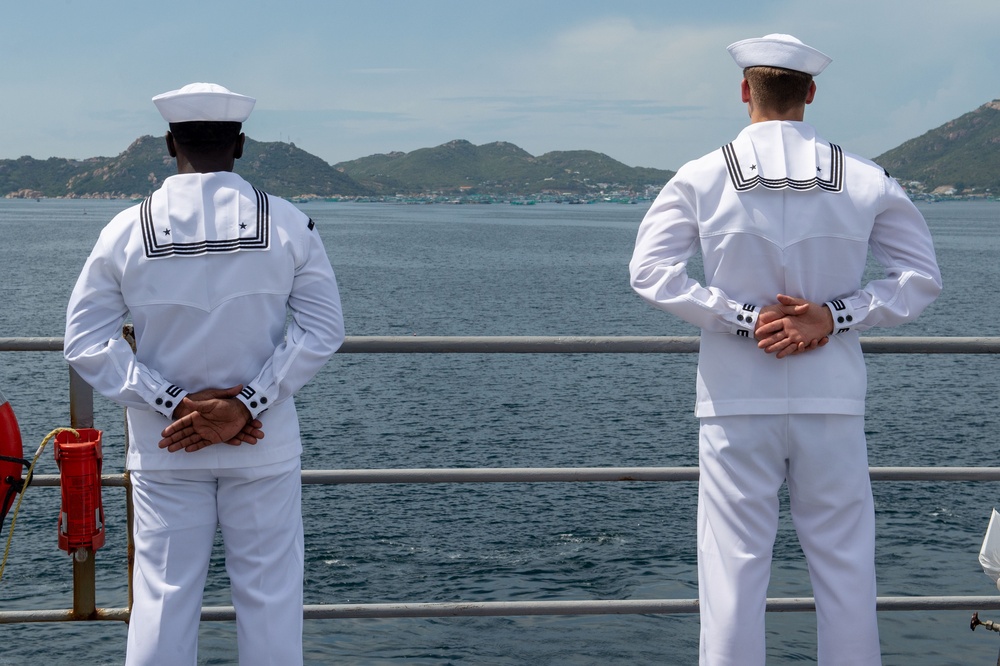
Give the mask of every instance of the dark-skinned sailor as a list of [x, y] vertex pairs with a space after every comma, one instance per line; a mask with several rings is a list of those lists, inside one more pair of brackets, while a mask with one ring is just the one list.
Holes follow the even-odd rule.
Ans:
[[[179, 170], [145, 201], [120, 213], [104, 228], [79, 277], [68, 306], [64, 353], [71, 366], [101, 394], [127, 407], [129, 441], [127, 464], [133, 482], [135, 563], [126, 664], [193, 665], [197, 663], [197, 641], [202, 599], [216, 527], [221, 527], [237, 625], [239, 664], [283, 666], [302, 663], [303, 545], [300, 466], [301, 441], [293, 395], [320, 370], [342, 343], [344, 332], [338, 285], [315, 224], [288, 202], [260, 191], [232, 171], [245, 143], [241, 129], [256, 101], [215, 84], [197, 83], [152, 98], [170, 128], [165, 143]], [[121, 335], [127, 317], [134, 323], [135, 353]]]

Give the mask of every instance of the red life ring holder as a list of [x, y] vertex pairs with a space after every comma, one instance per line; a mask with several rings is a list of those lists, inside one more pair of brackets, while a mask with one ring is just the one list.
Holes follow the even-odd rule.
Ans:
[[22, 472], [22, 467], [29, 465], [29, 461], [23, 459], [23, 449], [20, 431], [11, 405], [0, 390], [0, 526], [6, 516], [17, 493], [23, 489]]

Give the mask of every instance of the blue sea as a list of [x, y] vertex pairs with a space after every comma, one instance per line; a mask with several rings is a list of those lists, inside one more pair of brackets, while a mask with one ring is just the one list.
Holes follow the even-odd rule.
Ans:
[[[419, 602], [696, 598], [695, 483], [584, 483], [305, 486], [307, 604]], [[469, 467], [697, 466], [697, 423], [693, 416], [695, 355], [338, 354], [298, 397], [308, 469]], [[697, 330], [641, 302], [627, 284], [627, 265], [645, 205], [410, 205], [309, 202], [301, 206], [316, 222], [337, 272], [349, 335], [697, 335]], [[697, 660], [697, 615], [609, 615], [599, 616], [306, 621], [305, 650], [307, 664], [519, 665], [694, 664]], [[996, 466], [1000, 426], [1000, 359], [995, 355], [869, 355], [868, 437], [872, 466]], [[997, 482], [876, 482], [878, 584], [881, 596], [992, 595], [998, 592], [976, 561], [998, 490]], [[0, 336], [61, 336], [67, 295], [102, 226], [128, 202], [85, 200], [0, 200]], [[872, 335], [996, 336], [1000, 305], [1000, 202], [921, 203], [934, 236], [946, 292], [917, 322]], [[72, 607], [71, 559], [56, 547], [57, 490], [34, 486], [26, 494], [0, 590], [0, 610], [65, 609]], [[997, 663], [1000, 635], [969, 629], [970, 611], [879, 613], [885, 664], [932, 666]], [[0, 625], [0, 664], [121, 664], [124, 657], [126, 625], [102, 623]], [[32, 454], [46, 432], [69, 421], [67, 369], [59, 353], [0, 353], [0, 387], [18, 414], [27, 452]], [[126, 606], [126, 536], [123, 490], [106, 487], [107, 542], [96, 555], [98, 607]], [[810, 612], [768, 614], [769, 664], [815, 661], [815, 617]], [[770, 597], [811, 597], [806, 567], [786, 510], [776, 545]], [[124, 462], [122, 410], [98, 396], [95, 419], [104, 433], [105, 473], [121, 470]], [[200, 664], [235, 664], [235, 624], [202, 623]], [[221, 548], [217, 544], [204, 605], [230, 605]], [[35, 473], [58, 472], [49, 449]]]

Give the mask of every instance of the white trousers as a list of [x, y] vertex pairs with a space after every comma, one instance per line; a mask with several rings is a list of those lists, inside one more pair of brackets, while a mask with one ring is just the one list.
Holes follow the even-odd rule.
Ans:
[[261, 467], [214, 470], [134, 470], [131, 475], [133, 489], [135, 558], [133, 581], [133, 606], [129, 625], [126, 661], [127, 666], [194, 666], [197, 662], [197, 643], [203, 592], [217, 526], [221, 526], [233, 604], [237, 615], [237, 640], [240, 666], [288, 666], [302, 663], [303, 586], [304, 545], [301, 511], [301, 479], [299, 458]]
[[792, 519], [807, 561], [817, 607], [818, 665], [868, 666], [881, 664], [875, 606], [874, 513], [862, 416], [810, 415], [763, 415], [702, 418], [699, 451], [698, 564], [701, 623], [700, 662], [702, 666], [756, 666], [765, 664], [765, 603], [778, 520], [780, 484], [787, 482]]

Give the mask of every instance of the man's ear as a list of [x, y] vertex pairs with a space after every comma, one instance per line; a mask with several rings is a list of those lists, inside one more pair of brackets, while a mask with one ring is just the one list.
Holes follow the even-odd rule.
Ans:
[[814, 99], [816, 92], [816, 86], [815, 81], [812, 81], [808, 90], [805, 102], [807, 104], [811, 104]]
[[750, 87], [746, 79], [743, 79], [741, 83], [741, 97], [743, 103], [750, 103], [751, 99]]
[[234, 159], [239, 159], [243, 156], [245, 138], [245, 134], [241, 133], [239, 136], [235, 146], [234, 153]]
[[173, 158], [177, 158], [177, 153], [174, 141], [172, 134], [168, 131], [165, 137], [166, 145], [167, 143], [168, 154]]

